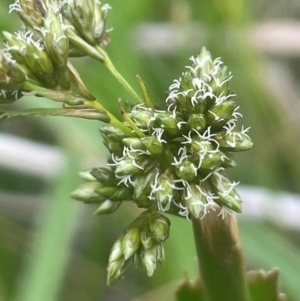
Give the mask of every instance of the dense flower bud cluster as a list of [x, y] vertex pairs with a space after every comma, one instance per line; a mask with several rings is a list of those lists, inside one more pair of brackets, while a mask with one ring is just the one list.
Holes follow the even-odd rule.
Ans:
[[[109, 169], [105, 168], [94, 169], [89, 173], [93, 178], [73, 193], [73, 198], [87, 202], [100, 202], [100, 206], [97, 210], [98, 214], [113, 212], [121, 202], [131, 200], [139, 207], [146, 208], [148, 212], [163, 212], [175, 214], [190, 218], [203, 218], [215, 202], [222, 207], [221, 216], [235, 212], [241, 212], [241, 199], [234, 187], [238, 184], [229, 180], [225, 170], [235, 166], [234, 153], [250, 149], [254, 145], [247, 134], [248, 129], [237, 130], [236, 122], [241, 115], [228, 84], [232, 76], [219, 59], [213, 60], [209, 52], [203, 47], [199, 56], [191, 58], [192, 64], [169, 88], [165, 110], [158, 110], [146, 103], [134, 106], [129, 113], [123, 112], [124, 124], [130, 131], [125, 132], [114, 126], [108, 125], [100, 129], [105, 145], [110, 153], [108, 160]], [[159, 259], [154, 260], [161, 252], [156, 246], [151, 252], [141, 251], [138, 246], [142, 245], [140, 235], [140, 229], [133, 228], [126, 233], [136, 242], [130, 242], [129, 257], [123, 247], [126, 234], [119, 238], [112, 250], [108, 268], [108, 284], [123, 275], [128, 258], [135, 253], [134, 262], [138, 258], [147, 271], [148, 275], [152, 275], [153, 267], [147, 269], [147, 262], [159, 262]], [[88, 193], [83, 192], [88, 184]], [[114, 258], [118, 248], [118, 256]], [[146, 218], [142, 215], [139, 219]]]
[[162, 244], [169, 236], [170, 222], [166, 217], [159, 213], [150, 211], [145, 211], [135, 220], [117, 240], [112, 247], [109, 259], [108, 268], [108, 284], [111, 284], [120, 278], [123, 274], [129, 259], [132, 258], [136, 266], [142, 266], [146, 271], [148, 276], [152, 276], [158, 264], [164, 265], [165, 259], [164, 248]]
[[[69, 105], [75, 106], [83, 103], [83, 97], [92, 100], [96, 99], [83, 88], [78, 74], [69, 61], [69, 57], [86, 55], [96, 51], [95, 47], [105, 47], [108, 42], [106, 23], [107, 12], [110, 7], [95, 0], [80, 1], [76, 0], [61, 1], [33, 0], [16, 0], [14, 4], [10, 5], [10, 11], [16, 11], [23, 23], [20, 31], [15, 33], [3, 32], [6, 47], [0, 51], [0, 104], [8, 103], [18, 99], [24, 94], [30, 92], [35, 95], [47, 97], [55, 101], [63, 102]], [[98, 54], [99, 60], [104, 58]], [[77, 90], [74, 94], [74, 86]]]
[[[110, 125], [101, 128], [104, 143], [111, 154], [107, 163], [111, 168], [110, 172], [115, 181], [115, 190], [121, 189], [128, 192], [123, 200], [131, 199], [139, 206], [163, 212], [177, 212], [183, 216], [200, 218], [204, 216], [208, 207], [215, 202], [224, 208], [223, 213], [234, 211], [241, 212], [241, 200], [235, 189], [236, 183], [229, 180], [224, 169], [235, 166], [233, 153], [250, 149], [253, 145], [247, 133], [248, 129], [237, 130], [236, 121], [242, 115], [237, 111], [238, 107], [233, 99], [234, 95], [229, 89], [228, 85], [231, 75], [219, 59], [213, 61], [210, 54], [204, 47], [197, 58], [192, 58], [193, 65], [177, 80], [169, 87], [169, 94], [166, 100], [166, 110], [158, 110], [147, 107], [143, 104], [135, 106], [127, 115], [126, 125], [132, 129], [132, 135], [126, 134], [119, 129]], [[109, 186], [105, 179], [99, 179], [99, 185]], [[98, 194], [104, 198], [109, 196], [98, 190]]]

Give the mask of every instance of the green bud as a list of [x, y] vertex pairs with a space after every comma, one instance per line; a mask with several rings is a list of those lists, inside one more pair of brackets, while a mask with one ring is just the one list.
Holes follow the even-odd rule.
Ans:
[[142, 250], [139, 254], [139, 258], [141, 263], [146, 270], [147, 274], [149, 277], [153, 276], [155, 270], [157, 266], [157, 251], [156, 244], [153, 245], [153, 246], [148, 249], [146, 249]]
[[223, 65], [221, 69], [216, 76], [212, 77], [212, 78], [209, 84], [213, 90], [214, 95], [218, 96], [222, 94], [223, 95], [225, 96], [228, 95], [229, 91], [229, 85], [228, 85], [230, 77], [230, 74], [227, 67]]
[[144, 195], [148, 196], [150, 194], [152, 187], [151, 189], [151, 185], [153, 182], [157, 173], [158, 173], [158, 169], [154, 168], [146, 173], [140, 175], [136, 177], [134, 188], [134, 192], [133, 196], [135, 200], [140, 198], [140, 197]]
[[106, 126], [102, 126], [100, 129], [101, 134], [105, 135], [108, 138], [113, 141], [118, 143], [122, 143], [122, 141], [125, 137], [125, 136], [124, 132], [116, 127], [109, 125], [104, 125]]
[[91, 174], [91, 170], [86, 170], [88, 171], [83, 171], [79, 172], [79, 176], [83, 179], [87, 181], [97, 181], [97, 179]]
[[149, 225], [152, 236], [156, 241], [161, 242], [165, 241], [169, 236], [170, 228], [170, 220], [164, 216], [160, 214], [157, 214], [154, 219], [151, 220]]
[[80, 1], [82, 0], [76, 0], [66, 3], [63, 8], [64, 15], [76, 29], [80, 35], [85, 41], [91, 45], [95, 45], [96, 44], [101, 45], [107, 43], [107, 38], [105, 35], [105, 21], [107, 13], [108, 6], [101, 6], [100, 2], [92, 0]]
[[204, 208], [207, 203], [207, 198], [209, 191], [209, 190], [206, 184], [193, 184], [193, 183], [188, 186], [190, 187], [185, 187], [184, 192], [184, 202], [190, 214], [192, 214], [195, 218], [199, 218], [202, 217], [203, 212]]
[[211, 128], [214, 130], [220, 130], [232, 117], [232, 115], [234, 111], [237, 106], [234, 100], [228, 100], [216, 105], [209, 109], [206, 115], [207, 121], [207, 125], [212, 127]]
[[110, 285], [114, 283], [122, 277], [125, 271], [127, 262], [126, 261], [124, 257], [109, 263], [107, 267], [107, 285]]
[[103, 140], [103, 142], [107, 149], [112, 153], [118, 156], [118, 157], [122, 157], [123, 151], [123, 149], [120, 143], [116, 142], [109, 138], [104, 134], [102, 134]]
[[45, 48], [51, 59], [54, 65], [63, 70], [67, 70], [67, 66], [69, 47], [69, 43], [68, 39], [64, 30], [64, 25], [61, 13], [59, 11], [53, 4], [48, 6], [47, 10], [44, 25], [44, 42]]
[[130, 148], [137, 149], [141, 149], [142, 147], [142, 142], [140, 138], [134, 137], [126, 137], [125, 139], [124, 137], [122, 141], [124, 145]]
[[104, 200], [95, 211], [94, 214], [97, 215], [103, 215], [110, 214], [116, 211], [121, 204], [121, 201], [112, 201], [108, 199]]
[[103, 186], [104, 187], [99, 187], [94, 190], [96, 193], [106, 198], [111, 198], [112, 195], [116, 192], [118, 188], [117, 186], [113, 187], [109, 187]]
[[137, 126], [144, 129], [149, 127], [151, 118], [153, 117], [153, 111], [151, 110], [137, 110], [135, 111], [130, 112], [132, 113], [128, 113], [128, 115], [134, 122]]
[[116, 175], [121, 176], [132, 175], [136, 175], [142, 172], [142, 168], [139, 167], [135, 164], [134, 164], [132, 159], [128, 157], [122, 160], [119, 165], [117, 165], [115, 172]]
[[221, 166], [225, 158], [223, 153], [219, 151], [207, 151], [209, 152], [199, 153], [199, 157], [193, 156], [195, 162], [198, 162], [200, 170], [200, 171], [205, 172], [209, 172]]
[[114, 173], [111, 169], [103, 167], [99, 167], [101, 168], [93, 168], [90, 173], [90, 174], [100, 182], [108, 186], [116, 186], [117, 184]]
[[40, 49], [35, 45], [31, 44], [27, 44], [26, 59], [26, 64], [35, 75], [44, 82], [47, 86], [52, 87], [56, 84], [55, 81], [53, 74], [53, 66], [51, 61], [50, 58], [46, 52]]
[[140, 230], [138, 227], [134, 227], [130, 229], [124, 234], [122, 241], [122, 250], [125, 260], [129, 259], [138, 249], [140, 245]]
[[124, 237], [119, 237], [115, 242], [112, 247], [110, 251], [109, 259], [108, 262], [110, 263], [120, 259], [123, 257], [122, 246], [122, 238]]
[[145, 173], [146, 172], [153, 168], [158, 163], [149, 156], [142, 154], [138, 154], [135, 152], [131, 152], [130, 157], [129, 155], [125, 157], [120, 161], [118, 163], [115, 170], [115, 174], [119, 176], [133, 175], [137, 175], [141, 173]]
[[157, 180], [156, 184], [155, 199], [158, 204], [159, 209], [164, 211], [168, 210], [171, 203], [172, 199], [174, 196], [174, 190], [172, 186], [173, 185], [174, 177], [171, 171], [166, 171], [166, 172], [160, 175]]
[[142, 229], [140, 233], [141, 245], [142, 245], [144, 249], [148, 249], [153, 245], [154, 241], [152, 234], [148, 226], [147, 226], [143, 228]]
[[202, 47], [202, 48], [198, 57], [197, 58], [197, 64], [194, 72], [196, 77], [200, 78], [204, 81], [208, 81], [208, 79], [207, 75], [211, 75], [210, 74], [214, 66], [211, 54], [210, 53], [205, 47]]
[[221, 152], [220, 150], [221, 156], [221, 158], [222, 162], [221, 167], [228, 168], [234, 167], [238, 164], [234, 161], [233, 156], [233, 155], [225, 151]]
[[194, 153], [202, 153], [200, 154], [207, 152], [213, 151], [215, 149], [212, 143], [209, 141], [201, 139], [200, 137], [196, 135], [192, 139], [191, 148], [191, 152]]
[[162, 152], [164, 148], [161, 142], [159, 142], [157, 138], [154, 136], [147, 136], [143, 138], [141, 138], [141, 141], [144, 149], [150, 152], [152, 156], [153, 155], [158, 155]]
[[197, 175], [197, 167], [191, 162], [187, 160], [185, 160], [175, 166], [175, 172], [178, 178], [185, 180], [189, 182], [193, 180]]
[[219, 198], [214, 200], [217, 203], [222, 206], [225, 206], [239, 213], [243, 210], [241, 205], [242, 201], [239, 195], [235, 189], [234, 188], [235, 184], [230, 182], [230, 181], [226, 175], [219, 172], [217, 173], [218, 172], [214, 173], [209, 177], [209, 181], [211, 185], [213, 192], [216, 193]]
[[118, 189], [117, 190], [111, 197], [111, 199], [115, 201], [118, 200], [124, 201], [128, 200], [132, 200], [133, 196], [133, 189], [132, 187], [128, 187], [125, 185], [118, 185]]
[[180, 122], [184, 121], [180, 118], [174, 118], [174, 116], [169, 112], [160, 112], [157, 114], [156, 121], [163, 130], [164, 128], [164, 133], [171, 137], [175, 137], [181, 134], [180, 127]]
[[10, 32], [3, 31], [3, 34], [6, 42], [9, 47], [9, 52], [16, 61], [21, 64], [25, 64], [26, 62], [25, 56], [26, 54], [26, 41], [22, 39], [21, 35], [18, 36], [18, 37], [14, 34], [8, 33]]
[[191, 114], [189, 117], [187, 124], [188, 129], [191, 130], [201, 131], [205, 130], [206, 126], [206, 119], [204, 115], [202, 114]]
[[71, 193], [71, 197], [76, 200], [85, 202], [86, 203], [98, 203], [104, 201], [105, 198], [102, 197], [98, 195], [95, 191], [96, 188], [100, 187], [101, 184], [98, 182], [88, 182], [81, 185], [75, 190]]
[[1, 90], [10, 91], [17, 90], [23, 87], [23, 85], [26, 79], [24, 74], [17, 63], [13, 60], [6, 54], [2, 51], [0, 51], [0, 88]]
[[244, 132], [231, 132], [227, 133], [223, 132], [224, 133], [220, 133], [214, 137], [219, 144], [221, 149], [227, 151], [234, 152], [245, 151], [251, 149], [254, 145], [249, 136]]
[[21, 9], [17, 9], [17, 11], [22, 21], [27, 25], [32, 28], [39, 27], [43, 24], [43, 18], [45, 15], [46, 8], [45, 5], [45, 1], [39, 0], [19, 0], [18, 2]]

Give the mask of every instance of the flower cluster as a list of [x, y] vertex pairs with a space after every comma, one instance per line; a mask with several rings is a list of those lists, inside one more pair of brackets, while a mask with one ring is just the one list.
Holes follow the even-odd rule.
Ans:
[[[145, 103], [134, 106], [129, 113], [123, 112], [124, 124], [129, 131], [125, 132], [115, 126], [109, 125], [100, 128], [104, 143], [110, 152], [107, 163], [110, 168], [98, 168], [82, 175], [90, 181], [80, 187], [72, 194], [73, 198], [89, 203], [94, 202], [99, 203], [98, 214], [106, 214], [114, 211], [124, 201], [133, 201], [138, 207], [146, 208], [148, 212], [164, 212], [183, 216], [187, 218], [203, 218], [215, 202], [222, 207], [221, 214], [241, 212], [241, 199], [234, 187], [238, 184], [230, 181], [224, 169], [236, 166], [234, 153], [252, 148], [253, 144], [247, 133], [248, 129], [237, 130], [237, 120], [241, 115], [234, 100], [234, 95], [229, 88], [230, 74], [219, 58], [214, 60], [204, 47], [199, 56], [191, 58], [192, 63], [179, 79], [175, 80], [169, 88], [165, 110], [158, 110], [152, 105], [146, 92], [144, 94]], [[134, 260], [140, 254], [140, 250], [137, 246], [127, 253], [119, 247], [118, 256], [110, 255], [108, 283], [115, 281], [124, 271], [125, 264], [131, 256]], [[132, 240], [137, 234], [127, 230], [116, 243], [111, 254], [115, 254], [116, 246], [125, 244], [127, 239]], [[122, 258], [122, 265], [115, 263]], [[138, 219], [144, 217], [143, 213]]]
[[29, 93], [47, 98], [73, 106], [83, 104], [83, 99], [95, 100], [95, 99], [85, 88], [77, 72], [69, 61], [69, 57], [88, 55], [96, 56], [99, 60], [103, 60], [103, 55], [95, 50], [105, 47], [108, 42], [106, 23], [107, 12], [110, 7], [94, 0], [83, 1], [79, 0], [58, 1], [32, 0], [16, 0], [14, 4], [10, 5], [10, 11], [16, 11], [22, 21], [22, 29], [15, 33], [3, 32], [6, 47], [0, 51], [0, 104], [10, 103]]

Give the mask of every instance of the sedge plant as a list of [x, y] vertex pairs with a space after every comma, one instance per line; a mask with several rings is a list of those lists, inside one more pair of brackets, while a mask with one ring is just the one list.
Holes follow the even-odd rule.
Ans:
[[[96, 215], [111, 214], [117, 210], [123, 202], [130, 202], [144, 210], [122, 233], [112, 246], [107, 267], [107, 284], [111, 285], [122, 277], [130, 263], [145, 270], [148, 276], [152, 276], [158, 266], [165, 264], [164, 242], [169, 238], [171, 224], [168, 213], [192, 221], [203, 289], [193, 287], [186, 282], [178, 291], [177, 300], [184, 300], [186, 292], [195, 290], [195, 297], [188, 300], [227, 300], [236, 301], [253, 300], [247, 286], [241, 247], [234, 213], [242, 212], [242, 201], [236, 189], [237, 182], [231, 181], [225, 170], [236, 165], [234, 158], [236, 153], [251, 149], [253, 144], [248, 134], [249, 128], [238, 127], [237, 122], [242, 116], [230, 86], [231, 74], [220, 58], [213, 59], [209, 51], [204, 46], [197, 56], [191, 56], [189, 65], [170, 85], [160, 108], [155, 106], [142, 79], [137, 77], [141, 89], [137, 93], [116, 69], [105, 49], [109, 41], [109, 30], [106, 25], [107, 14], [111, 7], [96, 0], [16, 0], [9, 10], [18, 14], [22, 22], [20, 31], [13, 33], [3, 31], [4, 48], [0, 50], [0, 119], [18, 116], [68, 116], [100, 121], [102, 139], [109, 152], [106, 167], [97, 167], [79, 174], [85, 182], [70, 194], [73, 199], [89, 204], [97, 204]], [[86, 87], [78, 72], [68, 59], [89, 56], [103, 64], [130, 94], [130, 101], [120, 106], [123, 121], [115, 117]], [[39, 108], [15, 111], [9, 109], [9, 105], [24, 96], [42, 97], [61, 103], [61, 108]]]

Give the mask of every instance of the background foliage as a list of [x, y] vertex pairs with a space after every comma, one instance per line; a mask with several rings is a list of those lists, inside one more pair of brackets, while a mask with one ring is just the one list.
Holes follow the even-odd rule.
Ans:
[[[300, 49], [289, 51], [288, 44], [278, 39], [268, 41], [258, 39], [265, 29], [262, 25], [275, 20], [278, 26], [289, 24], [299, 26], [300, 8], [298, 1], [268, 0], [241, 0], [219, 1], [195, 0], [167, 1], [135, 0], [122, 1], [110, 0], [113, 10], [109, 12], [108, 25], [114, 27], [107, 51], [117, 67], [133, 86], [139, 89], [134, 75], [139, 74], [148, 85], [157, 105], [164, 101], [165, 92], [173, 79], [179, 76], [191, 55], [196, 55], [202, 46], [206, 46], [214, 57], [221, 56], [234, 75], [232, 83], [244, 116], [244, 123], [252, 126], [251, 134], [256, 148], [237, 157], [238, 164], [231, 177], [246, 185], [272, 189], [274, 200], [269, 200], [267, 211], [272, 212], [272, 204], [281, 190], [299, 193], [300, 166], [298, 162], [299, 155], [299, 65]], [[78, 171], [103, 164], [105, 160], [105, 153], [98, 130], [100, 124], [89, 121], [47, 117], [49, 118], [19, 118], [6, 120], [0, 124], [0, 135], [11, 134], [51, 146], [53, 151], [61, 153], [63, 162], [53, 177], [35, 176], [8, 168], [0, 168], [0, 301], [109, 300], [132, 300], [139, 295], [147, 293], [141, 300], [170, 300], [178, 282], [182, 279], [185, 272], [192, 278], [196, 276], [194, 243], [190, 224], [184, 219], [172, 218], [171, 236], [165, 246], [167, 258], [166, 267], [158, 270], [153, 278], [149, 278], [141, 271], [130, 269], [123, 280], [111, 287], [105, 287], [106, 263], [111, 245], [131, 220], [138, 215], [138, 209], [129, 204], [111, 216], [97, 217], [92, 215], [94, 208], [71, 200], [68, 195], [79, 184]], [[300, 289], [298, 282], [300, 267], [300, 251], [299, 228], [286, 228], [267, 216], [252, 219], [246, 214], [239, 217], [240, 227], [247, 269], [280, 267], [282, 289], [292, 301], [300, 297]], [[108, 71], [100, 64], [86, 58], [74, 61], [90, 90], [110, 109], [118, 114], [117, 99], [129, 97]], [[7, 14], [10, 1], [2, 0], [0, 7], [0, 29], [12, 31], [18, 29], [17, 16]], [[167, 24], [173, 35], [161, 40], [161, 29], [149, 36], [145, 31], [145, 24], [153, 28]], [[18, 106], [23, 107], [41, 106], [41, 99], [27, 99], [20, 100]], [[159, 51], [152, 46], [158, 44], [166, 47]]]

